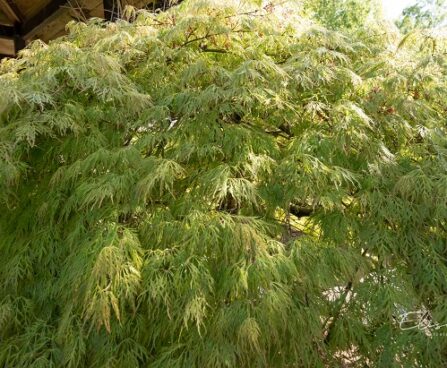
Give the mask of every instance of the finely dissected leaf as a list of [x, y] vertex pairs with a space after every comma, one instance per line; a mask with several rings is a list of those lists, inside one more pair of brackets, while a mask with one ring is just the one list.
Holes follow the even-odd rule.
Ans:
[[350, 21], [343, 33], [331, 31], [302, 17], [302, 8], [283, 2], [266, 5], [185, 1], [178, 7], [156, 14], [127, 8], [124, 21], [69, 23], [69, 34], [47, 45], [35, 41], [17, 59], [0, 62], [0, 363], [4, 367], [402, 367], [446, 367], [446, 331], [421, 325], [411, 330], [402, 329], [399, 322], [406, 313], [423, 311], [429, 324], [437, 326], [447, 323], [447, 235], [446, 42], [440, 35], [434, 43], [418, 32], [404, 39], [395, 31], [373, 23], [358, 25], [368, 8], [355, 1], [359, 14], [340, 14], [332, 20], [317, 14], [321, 21]]

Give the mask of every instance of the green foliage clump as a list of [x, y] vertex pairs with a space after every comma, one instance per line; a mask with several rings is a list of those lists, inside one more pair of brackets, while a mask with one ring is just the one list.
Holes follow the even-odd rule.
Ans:
[[415, 30], [434, 29], [439, 28], [446, 25], [445, 22], [447, 15], [447, 0], [418, 0], [416, 3], [404, 9], [400, 18], [396, 23], [403, 33], [407, 33]]
[[302, 0], [303, 11], [321, 24], [330, 29], [343, 30], [355, 29], [359, 27], [363, 27], [369, 20], [375, 20], [382, 19], [382, 8], [380, 0]]
[[289, 5], [258, 7], [190, 1], [164, 13], [128, 12], [129, 19], [110, 24], [97, 21], [70, 25], [70, 34], [48, 45], [34, 43], [16, 60], [2, 61], [0, 71], [0, 367], [439, 367], [447, 365], [447, 327], [437, 329], [424, 325], [402, 329], [401, 313], [424, 310], [431, 325], [447, 323], [447, 231], [446, 46], [442, 39], [405, 38], [385, 29], [365, 29], [349, 37], [323, 28], [295, 15], [301, 11]]

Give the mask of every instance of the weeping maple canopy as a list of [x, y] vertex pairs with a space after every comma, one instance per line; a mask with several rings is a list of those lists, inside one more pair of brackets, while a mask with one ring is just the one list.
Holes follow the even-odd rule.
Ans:
[[447, 228], [446, 49], [444, 40], [411, 34], [402, 39], [397, 30], [374, 24], [342, 34], [324, 29], [299, 16], [300, 11], [289, 5], [258, 6], [186, 1], [177, 7], [161, 14], [128, 11], [126, 20], [108, 24], [98, 20], [70, 25], [70, 34], [47, 45], [35, 41], [17, 60], [4, 60], [0, 65], [0, 366], [11, 367], [439, 367], [447, 365], [447, 328], [402, 328], [402, 313], [423, 310], [432, 325], [447, 323]]

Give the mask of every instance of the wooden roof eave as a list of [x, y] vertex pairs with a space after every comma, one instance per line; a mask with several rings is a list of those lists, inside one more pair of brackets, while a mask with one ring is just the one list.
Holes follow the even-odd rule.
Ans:
[[13, 0], [0, 0], [0, 8], [6, 16], [11, 22], [11, 25], [22, 23], [25, 19], [22, 13]]

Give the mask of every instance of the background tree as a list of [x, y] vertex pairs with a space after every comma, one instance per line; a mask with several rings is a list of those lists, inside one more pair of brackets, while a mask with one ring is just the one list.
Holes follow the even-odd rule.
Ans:
[[303, 3], [303, 8], [308, 15], [326, 27], [332, 29], [343, 30], [350, 29], [362, 26], [369, 20], [373, 18], [377, 20], [382, 18], [382, 10], [380, 1], [374, 0], [305, 0]]
[[69, 24], [70, 34], [46, 46], [36, 41], [16, 59], [0, 63], [0, 314], [0, 367], [342, 367], [446, 367], [447, 338], [444, 329], [420, 325], [404, 331], [399, 324], [403, 312], [422, 311], [433, 326], [447, 323], [447, 233], [446, 44], [442, 38], [432, 42], [415, 34], [402, 40], [394, 31], [365, 27], [349, 36], [323, 28], [299, 17], [299, 10], [287, 4], [259, 7], [229, 3], [187, 1], [163, 14], [126, 11], [128, 19], [109, 24], [93, 20], [88, 24]]
[[405, 34], [415, 29], [427, 29], [440, 27], [444, 24], [447, 16], [447, 2], [444, 0], [419, 0], [413, 5], [404, 9], [401, 17], [397, 23], [398, 26]]

